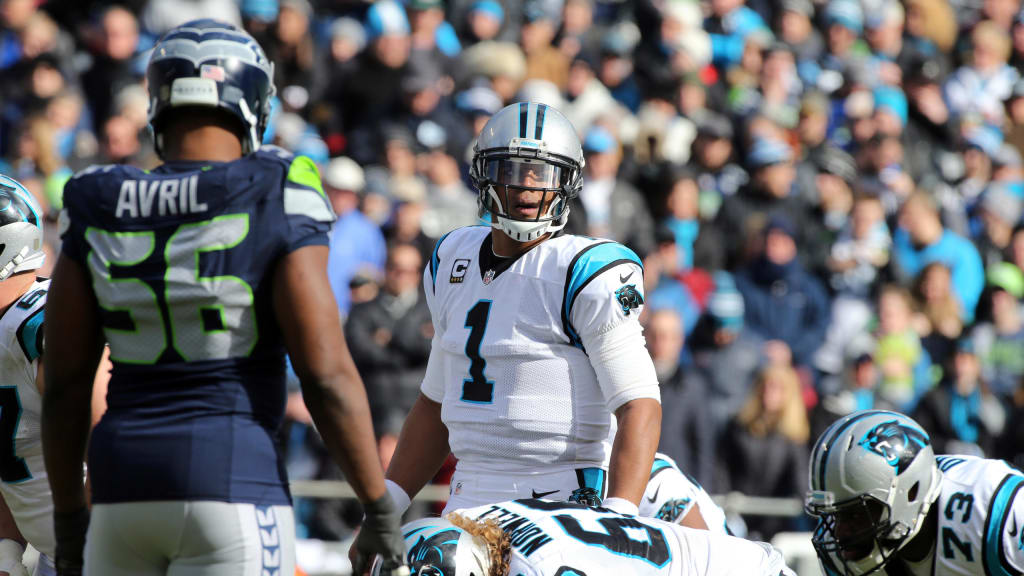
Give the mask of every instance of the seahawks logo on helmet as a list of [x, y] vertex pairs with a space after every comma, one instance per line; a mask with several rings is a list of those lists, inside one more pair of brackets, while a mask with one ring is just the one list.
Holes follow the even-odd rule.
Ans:
[[631, 310], [635, 309], [644, 303], [644, 299], [633, 283], [622, 287], [615, 291], [615, 296], [625, 315], [629, 315]]
[[655, 515], [654, 518], [670, 522], [674, 522], [678, 519], [689, 504], [691, 500], [688, 498], [684, 498], [680, 499], [675, 499], [667, 501], [658, 511]]
[[896, 420], [890, 420], [877, 425], [870, 430], [858, 444], [865, 449], [880, 455], [886, 460], [889, 465], [895, 468], [898, 475], [905, 471], [923, 448], [929, 445], [929, 440], [927, 436], [922, 430], [903, 424]]
[[[417, 542], [408, 549], [407, 561], [415, 574], [429, 574], [433, 576], [455, 576], [444, 572], [446, 556], [452, 558], [448, 565], [453, 565], [461, 532], [454, 529], [437, 532], [428, 538], [421, 536]], [[431, 571], [421, 571], [424, 566], [430, 567]]]

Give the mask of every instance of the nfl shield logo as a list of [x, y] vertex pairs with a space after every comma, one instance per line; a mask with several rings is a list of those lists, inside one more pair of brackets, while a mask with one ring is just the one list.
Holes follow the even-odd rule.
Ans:
[[483, 279], [483, 283], [488, 286], [494, 278], [495, 274], [493, 269], [491, 270], [487, 270], [484, 275]]

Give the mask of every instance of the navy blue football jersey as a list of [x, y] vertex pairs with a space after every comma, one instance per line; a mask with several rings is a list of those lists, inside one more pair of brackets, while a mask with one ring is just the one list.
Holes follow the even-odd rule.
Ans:
[[107, 503], [154, 500], [209, 500], [273, 505], [290, 503], [285, 472], [276, 439], [286, 402], [284, 348], [272, 306], [272, 274], [279, 258], [306, 245], [326, 245], [334, 215], [313, 161], [270, 146], [230, 163], [174, 162], [148, 172], [127, 166], [92, 167], [73, 178], [65, 187], [61, 228], [64, 254], [89, 270], [113, 366], [105, 414], [91, 436], [88, 461], [94, 502]]

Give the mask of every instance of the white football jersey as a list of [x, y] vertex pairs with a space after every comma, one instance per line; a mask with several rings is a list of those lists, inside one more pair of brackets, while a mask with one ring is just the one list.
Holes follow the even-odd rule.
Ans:
[[494, 519], [509, 534], [512, 545], [509, 574], [515, 576], [597, 576], [601, 575], [660, 576], [770, 576], [791, 575], [780, 553], [768, 545], [702, 530], [697, 530], [651, 518], [622, 515], [603, 508], [588, 508], [581, 504], [530, 499], [512, 501], [456, 511], [462, 515], [476, 519]]
[[651, 476], [639, 505], [639, 515], [675, 523], [679, 522], [696, 506], [709, 530], [717, 533], [728, 534], [725, 513], [712, 499], [708, 493], [693, 479], [681, 471], [673, 459], [662, 453], [657, 453], [651, 471]]
[[517, 258], [497, 258], [492, 251], [490, 227], [475, 226], [456, 229], [439, 240], [424, 274], [424, 286], [435, 330], [430, 358], [421, 390], [425, 396], [442, 405], [442, 419], [449, 431], [449, 442], [461, 470], [488, 472], [546, 470], [607, 465], [611, 447], [607, 442], [611, 412], [623, 403], [641, 397], [659, 398], [656, 380], [641, 391], [635, 389], [625, 394], [603, 389], [585, 349], [587, 342], [627, 323], [634, 323], [637, 338], [643, 338], [638, 319], [643, 305], [643, 273], [640, 260], [631, 250], [614, 242], [570, 235], [549, 238]]
[[957, 455], [945, 455], [935, 457], [943, 474], [939, 499], [932, 505], [937, 507], [938, 523], [934, 556], [934, 566], [920, 566], [914, 574], [939, 576], [956, 575], [979, 575], [1006, 576], [1024, 573], [1024, 474], [1008, 465], [1004, 461]]
[[0, 351], [0, 490], [23, 536], [39, 551], [52, 557], [55, 545], [52, 525], [53, 504], [43, 459], [40, 425], [41, 396], [36, 385], [36, 377], [43, 348], [44, 305], [50, 281], [46, 279], [34, 282], [27, 292], [0, 317], [0, 340], [4, 348]]

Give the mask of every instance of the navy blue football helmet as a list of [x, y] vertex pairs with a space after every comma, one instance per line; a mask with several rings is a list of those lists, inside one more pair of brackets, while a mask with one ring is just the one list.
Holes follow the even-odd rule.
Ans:
[[14, 273], [38, 269], [43, 265], [45, 258], [42, 244], [43, 238], [41, 211], [31, 193], [15, 180], [0, 173], [0, 281], [5, 280]]
[[273, 82], [274, 68], [257, 42], [246, 32], [230, 24], [210, 19], [202, 19], [186, 23], [166, 33], [155, 46], [147, 69], [150, 97], [149, 120], [154, 133], [156, 152], [162, 155], [163, 145], [161, 131], [164, 115], [170, 109], [183, 106], [202, 106], [222, 109], [237, 118], [244, 125], [243, 153], [250, 153], [258, 149], [269, 120], [271, 101], [276, 91]]

